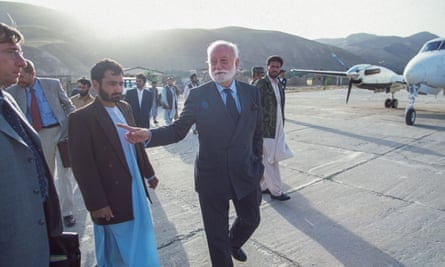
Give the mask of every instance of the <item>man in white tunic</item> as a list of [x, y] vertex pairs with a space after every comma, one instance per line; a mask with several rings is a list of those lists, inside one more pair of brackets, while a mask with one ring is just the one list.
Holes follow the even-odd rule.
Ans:
[[293, 153], [287, 145], [285, 141], [284, 124], [284, 109], [285, 97], [284, 90], [278, 78], [284, 60], [279, 56], [269, 56], [266, 62], [267, 74], [259, 80], [256, 85], [260, 93], [263, 112], [263, 125], [264, 129], [263, 142], [263, 163], [265, 167], [264, 175], [261, 180], [261, 190], [265, 193], [269, 193], [272, 199], [283, 201], [290, 199], [290, 197], [282, 191], [282, 184], [279, 166], [279, 162], [292, 157]]

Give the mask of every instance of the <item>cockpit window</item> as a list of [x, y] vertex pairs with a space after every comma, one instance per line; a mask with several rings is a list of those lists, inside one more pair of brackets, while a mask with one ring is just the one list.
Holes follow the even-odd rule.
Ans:
[[364, 74], [367, 75], [371, 75], [380, 73], [381, 69], [380, 71], [380, 68], [377, 68], [373, 69], [369, 69], [365, 70]]
[[422, 50], [422, 52], [437, 50], [438, 50], [441, 45], [442, 42], [440, 41], [434, 41], [436, 42], [432, 42], [425, 44], [425, 45]]
[[443, 42], [442, 43], [439, 49], [442, 50], [444, 50], [445, 48], [445, 41]]

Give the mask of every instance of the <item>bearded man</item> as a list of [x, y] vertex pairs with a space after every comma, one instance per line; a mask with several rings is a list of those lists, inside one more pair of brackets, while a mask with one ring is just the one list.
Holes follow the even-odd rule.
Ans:
[[292, 157], [293, 153], [287, 145], [285, 141], [284, 126], [284, 112], [285, 96], [284, 89], [278, 78], [284, 60], [279, 56], [275, 55], [267, 58], [266, 62], [267, 74], [258, 81], [256, 85], [260, 93], [264, 119], [264, 131], [263, 148], [264, 152], [263, 163], [265, 167], [264, 175], [261, 181], [261, 188], [263, 193], [269, 193], [272, 199], [282, 201], [290, 200], [290, 197], [282, 191], [282, 185], [279, 167], [279, 162]]
[[[196, 123], [196, 128], [199, 133], [199, 154], [195, 162], [195, 189], [199, 195], [199, 199], [212, 266], [228, 267], [233, 265], [231, 256], [240, 261], [246, 261], [247, 257], [241, 248], [253, 233], [259, 224], [260, 220], [259, 206], [261, 199], [261, 193], [259, 187], [259, 181], [263, 174], [262, 153], [263, 142], [262, 111], [258, 90], [249, 84], [233, 80], [240, 63], [238, 49], [235, 44], [225, 41], [215, 41], [207, 49], [209, 73], [213, 81], [191, 90], [179, 119], [169, 126], [152, 130], [119, 125], [129, 131], [126, 139], [131, 142], [145, 142], [148, 147], [166, 145], [178, 142], [186, 136], [192, 125]], [[238, 215], [233, 224], [229, 228], [229, 207], [231, 199]]]

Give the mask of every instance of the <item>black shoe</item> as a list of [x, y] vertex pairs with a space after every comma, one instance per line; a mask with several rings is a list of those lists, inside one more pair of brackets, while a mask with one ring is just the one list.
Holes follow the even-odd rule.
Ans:
[[282, 201], [285, 201], [290, 199], [291, 198], [287, 195], [283, 193], [280, 194], [282, 195], [276, 196], [275, 196], [271, 194], [271, 199]]
[[232, 257], [239, 261], [244, 262], [247, 260], [247, 257], [243, 250], [241, 248], [237, 249], [239, 248], [232, 248]]
[[266, 189], [262, 191], [262, 194], [271, 194], [269, 190], [270, 189]]
[[68, 215], [70, 216], [65, 216], [63, 217], [64, 223], [65, 226], [68, 227], [72, 227], [76, 224], [76, 220], [74, 219], [73, 215]]

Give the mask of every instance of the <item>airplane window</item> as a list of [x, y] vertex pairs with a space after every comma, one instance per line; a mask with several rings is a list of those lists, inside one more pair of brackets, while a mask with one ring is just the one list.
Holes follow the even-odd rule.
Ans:
[[442, 50], [444, 50], [445, 48], [445, 41], [443, 42], [442, 43], [439, 49]]
[[435, 41], [437, 42], [432, 42], [425, 44], [424, 49], [423, 47], [422, 52], [437, 50], [439, 47], [441, 43], [441, 41]]
[[377, 74], [381, 72], [380, 68], [375, 68], [377, 69], [369, 69], [365, 70], [364, 74], [367, 75], [372, 75]]

